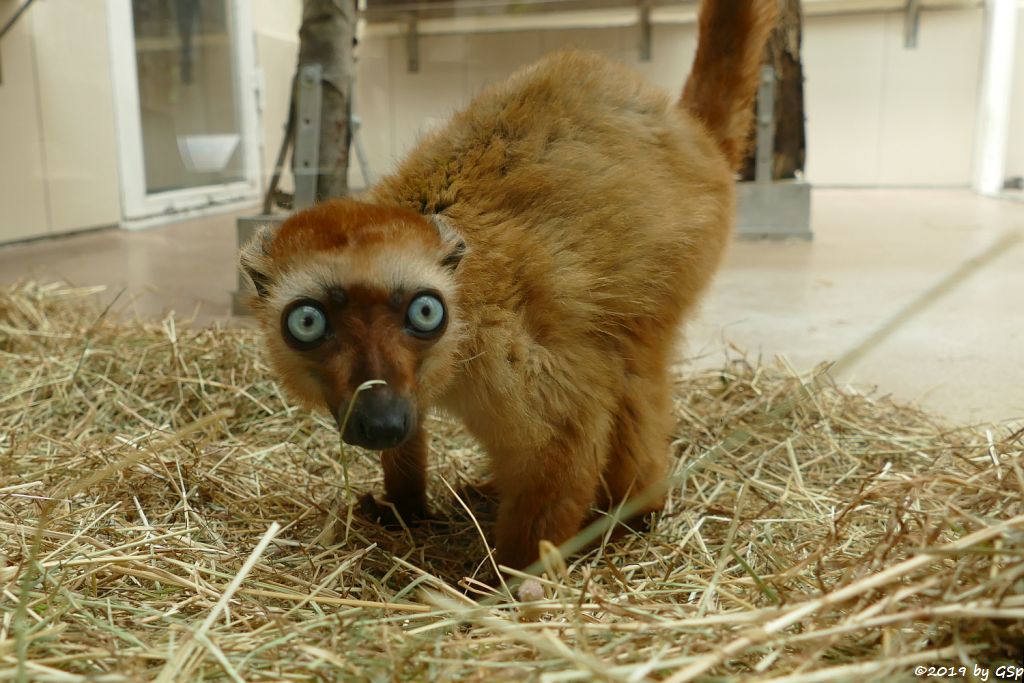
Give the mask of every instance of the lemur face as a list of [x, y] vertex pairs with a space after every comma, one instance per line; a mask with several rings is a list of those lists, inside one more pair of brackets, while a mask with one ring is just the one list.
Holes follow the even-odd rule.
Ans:
[[[326, 409], [336, 418], [345, 442], [379, 451], [398, 447], [413, 433], [427, 398], [445, 385], [451, 373], [459, 331], [457, 297], [453, 273], [465, 249], [464, 243], [443, 223], [400, 208], [374, 206], [345, 200], [329, 202], [291, 216], [275, 235], [265, 231], [254, 238], [242, 251], [242, 267], [256, 286], [257, 295], [253, 305], [264, 332], [274, 368], [288, 392], [309, 407]], [[359, 387], [370, 380], [382, 381], [357, 393]]]

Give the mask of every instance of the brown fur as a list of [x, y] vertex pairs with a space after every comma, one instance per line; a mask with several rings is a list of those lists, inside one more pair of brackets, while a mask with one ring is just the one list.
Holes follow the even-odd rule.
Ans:
[[[692, 312], [717, 267], [733, 226], [735, 152], [744, 146], [759, 57], [770, 19], [770, 1], [708, 0], [702, 16], [698, 60], [680, 107], [625, 67], [588, 53], [570, 52], [551, 56], [485, 92], [412, 151], [400, 167], [359, 201], [334, 201], [291, 217], [276, 236], [262, 235], [243, 251], [243, 265], [264, 291], [256, 303], [275, 367], [286, 387], [309, 405], [339, 409], [363, 379], [379, 377], [414, 402], [418, 415], [434, 405], [459, 416], [488, 452], [500, 501], [495, 535], [499, 562], [520, 568], [537, 558], [539, 540], [562, 543], [577, 531], [593, 505], [613, 506], [666, 480], [671, 419], [668, 368], [682, 321]], [[280, 339], [280, 310], [298, 296], [327, 301], [335, 288], [344, 292], [344, 304], [328, 310], [336, 334], [314, 352], [296, 352]], [[404, 515], [425, 515], [425, 438], [420, 433], [384, 457], [387, 496]], [[435, 341], [410, 340], [395, 323], [405, 296], [425, 287], [441, 293], [449, 307], [449, 328]]]

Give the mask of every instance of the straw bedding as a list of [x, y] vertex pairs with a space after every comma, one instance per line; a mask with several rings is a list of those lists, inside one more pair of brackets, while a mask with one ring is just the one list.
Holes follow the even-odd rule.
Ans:
[[675, 472], [668, 504], [651, 532], [602, 541], [575, 556], [545, 550], [544, 599], [526, 606], [473, 580], [486, 572], [487, 501], [458, 502], [454, 492], [483, 477], [483, 456], [454, 423], [432, 420], [432, 502], [440, 519], [408, 530], [386, 531], [360, 515], [356, 495], [382, 486], [374, 454], [341, 449], [333, 424], [293, 408], [274, 386], [254, 331], [126, 321], [102, 310], [94, 290], [24, 283], [0, 293], [0, 680], [81, 681], [160, 680], [673, 680], [919, 680], [915, 666], [951, 665], [954, 679], [1007, 663], [1021, 665], [1024, 638], [1024, 436], [1012, 426], [953, 428], [916, 409], [835, 386], [823, 369], [805, 375], [737, 360], [717, 372], [680, 373], [676, 397]]

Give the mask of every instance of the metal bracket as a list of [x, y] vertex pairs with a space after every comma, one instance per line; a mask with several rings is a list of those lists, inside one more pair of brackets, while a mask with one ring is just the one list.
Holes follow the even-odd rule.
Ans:
[[299, 79], [298, 109], [293, 171], [295, 182], [294, 209], [307, 208], [315, 204], [319, 167], [319, 143], [322, 105], [322, 78], [323, 70], [321, 64], [309, 64], [302, 67]]
[[638, 6], [638, 23], [640, 31], [639, 40], [639, 59], [642, 63], [651, 61], [652, 55], [652, 34], [651, 11], [651, 3], [647, 0], [642, 0]]
[[351, 140], [365, 185], [369, 187], [373, 185], [373, 177], [370, 168], [367, 154], [363, 145], [360, 130], [362, 123], [360, 117], [353, 115], [350, 118]]
[[774, 112], [775, 108], [775, 68], [771, 65], [764, 65], [761, 69], [761, 73], [757, 103], [757, 122], [755, 168], [754, 180], [758, 183], [770, 183], [773, 179], [773, 171], [775, 128]]
[[917, 49], [921, 8], [921, 4], [920, 0], [906, 0], [904, 20], [904, 44], [906, 49]]
[[406, 20], [406, 30], [405, 37], [407, 57], [407, 69], [409, 73], [418, 73], [420, 66], [418, 20], [416, 14], [410, 14]]
[[357, 108], [357, 96], [356, 77], [352, 75], [349, 81], [349, 92], [348, 105], [350, 140], [366, 187], [368, 188], [373, 185], [373, 178], [370, 168], [368, 157], [364, 148], [361, 134], [362, 120], [355, 112]]

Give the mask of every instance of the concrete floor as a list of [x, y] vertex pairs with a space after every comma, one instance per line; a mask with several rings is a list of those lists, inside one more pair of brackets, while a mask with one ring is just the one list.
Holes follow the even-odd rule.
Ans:
[[[735, 243], [698, 319], [689, 328], [687, 354], [698, 365], [720, 365], [728, 342], [767, 359], [782, 354], [799, 370], [842, 357], [925, 292], [1007, 234], [1024, 234], [1024, 203], [981, 198], [965, 190], [816, 190], [813, 199], [814, 243]], [[1024, 288], [1024, 242], [1016, 242], [866, 353], [842, 378], [921, 404], [958, 421], [1024, 419], [1024, 315], [1020, 309]], [[132, 298], [127, 310], [152, 318], [170, 309], [203, 323], [228, 319], [236, 276], [234, 215], [227, 214], [136, 232], [106, 230], [37, 243], [0, 247], [0, 285], [26, 277], [40, 280], [65, 279], [76, 285], [107, 284], [113, 292], [126, 287]]]

